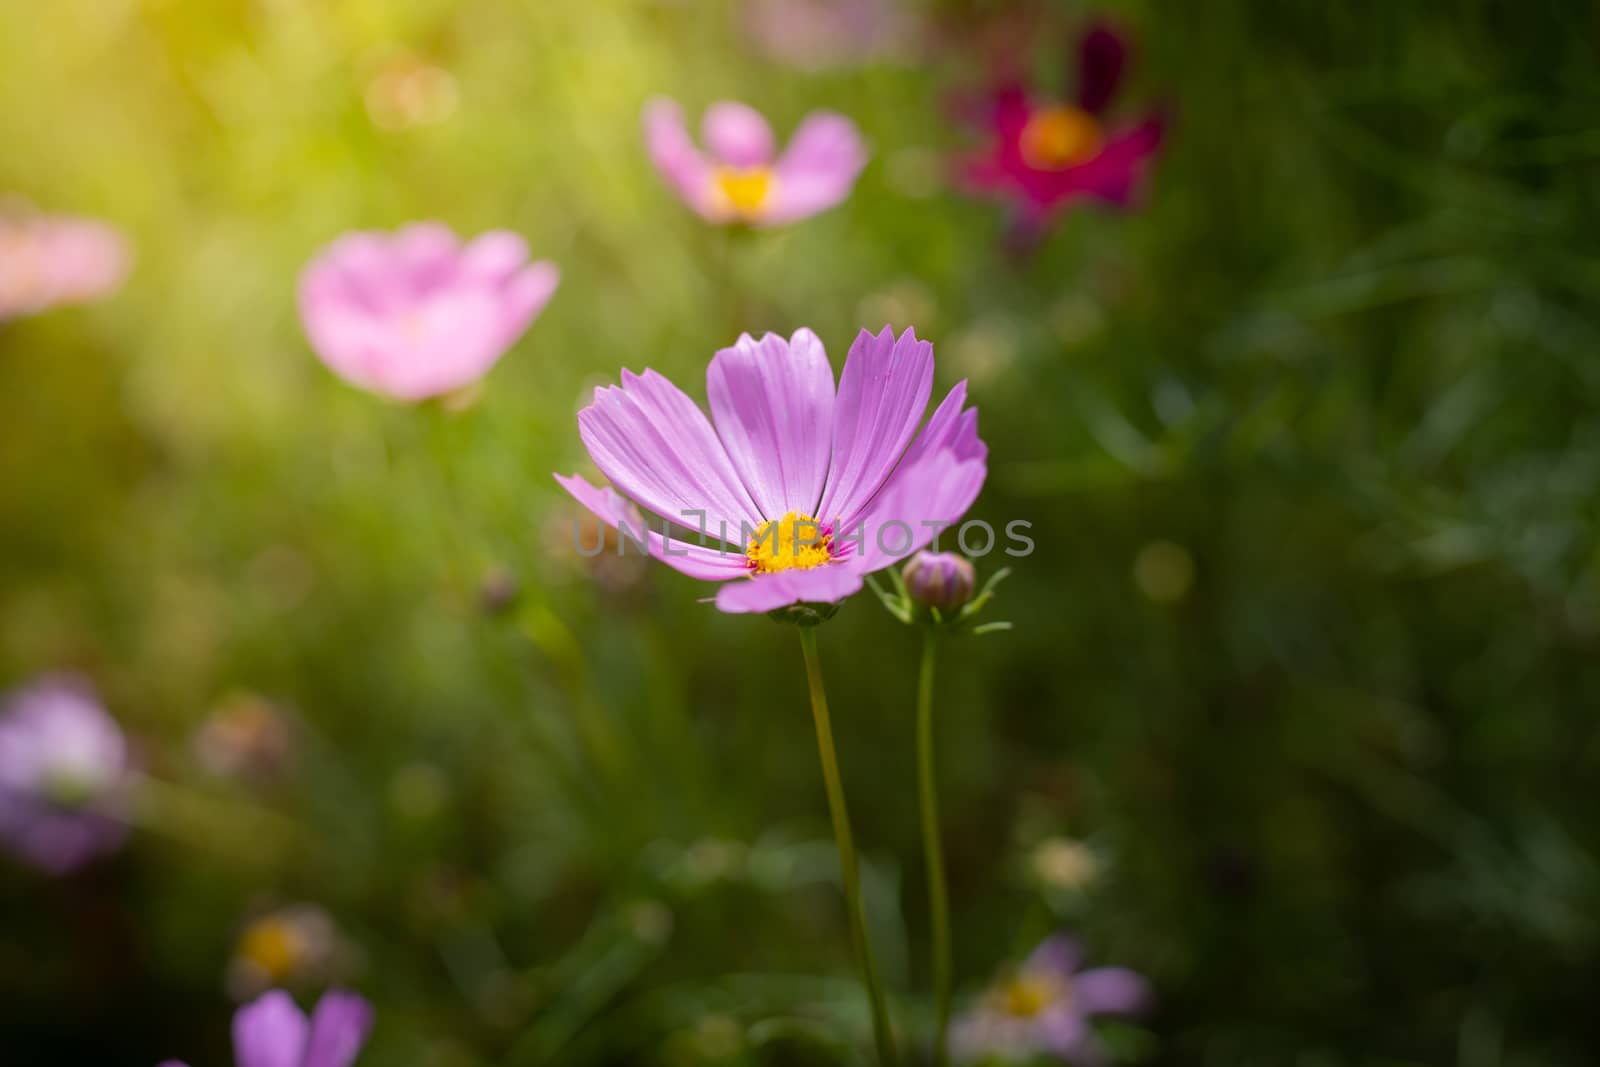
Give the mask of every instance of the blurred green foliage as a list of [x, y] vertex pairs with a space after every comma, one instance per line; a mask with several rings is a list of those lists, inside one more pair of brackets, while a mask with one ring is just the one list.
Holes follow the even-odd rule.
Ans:
[[[1592, 1064], [1600, 916], [1600, 654], [1600, 85], [1593, 4], [1546, 2], [1115, 4], [1143, 46], [1127, 106], [1170, 105], [1174, 130], [1142, 210], [1070, 215], [1030, 261], [1007, 258], [1000, 212], [944, 190], [945, 93], [977, 84], [976, 29], [1015, 16], [1015, 4], [940, 5], [936, 46], [916, 61], [801, 74], [752, 55], [728, 6], [641, 0], [61, 0], [0, 6], [0, 190], [124, 226], [139, 250], [128, 286], [103, 304], [0, 325], [0, 680], [71, 668], [94, 679], [160, 783], [125, 854], [66, 883], [0, 870], [0, 1015], [8, 1063], [228, 1063], [225, 976], [242, 923], [272, 903], [325, 907], [351, 948], [342, 976], [376, 1001], [379, 1023], [363, 1065], [795, 1063], [859, 1058], [864, 1039], [794, 634], [696, 602], [705, 589], [660, 567], [592, 571], [566, 549], [575, 512], [549, 476], [584, 466], [573, 414], [591, 387], [648, 364], [699, 394], [705, 361], [740, 330], [816, 328], [838, 366], [857, 327], [910, 324], [935, 342], [941, 387], [968, 376], [992, 453], [981, 518], [1032, 520], [1038, 545], [999, 597], [1017, 631], [951, 647], [938, 700], [960, 984], [968, 991], [1059, 923], [1080, 928], [1097, 955], [1152, 975], [1163, 1002], [1131, 1054], [1186, 1067]], [[307, 350], [293, 310], [296, 271], [339, 231], [425, 219], [517, 230], [565, 271], [555, 300], [463, 414], [393, 406], [339, 384]], [[927, 982], [911, 744], [916, 637], [862, 596], [820, 633], [882, 959], [905, 1021], [924, 1019]], [[873, 143], [874, 161], [844, 208], [784, 231], [736, 242], [699, 224], [650, 171], [638, 139], [639, 105], [653, 94], [755, 103], [785, 132], [816, 106], [853, 115]], [[211, 707], [243, 689], [293, 709], [298, 758], [279, 782], [255, 787], [204, 775], [190, 740]], [[1040, 842], [1087, 840], [1099, 875], [1083, 887], [1039, 885]], [[1081, 8], [1050, 6], [1035, 37], [1040, 70], [1064, 69]], [[482, 602], [489, 579], [518, 591], [503, 611]]]

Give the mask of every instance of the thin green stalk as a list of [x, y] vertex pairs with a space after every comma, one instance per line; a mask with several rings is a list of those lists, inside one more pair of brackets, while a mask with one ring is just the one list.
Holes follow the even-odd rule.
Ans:
[[917, 751], [922, 830], [926, 860], [929, 908], [932, 931], [932, 962], [935, 1008], [934, 1067], [945, 1067], [948, 1061], [947, 1038], [951, 999], [951, 971], [948, 894], [937, 801], [932, 724], [932, 707], [939, 634], [936, 626], [926, 626], [919, 678], [917, 705]]
[[869, 943], [861, 892], [859, 870], [835, 748], [813, 626], [801, 626], [800, 630], [820, 759], [841, 866], [841, 877], [852, 933], [871, 1007], [875, 1039], [880, 1065], [890, 1067], [898, 1061], [885, 998]]

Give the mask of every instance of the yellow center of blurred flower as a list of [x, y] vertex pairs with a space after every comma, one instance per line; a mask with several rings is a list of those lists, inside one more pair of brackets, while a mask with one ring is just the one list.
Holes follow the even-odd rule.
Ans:
[[747, 220], [756, 217], [769, 199], [774, 183], [774, 177], [770, 168], [764, 167], [738, 168], [718, 167], [714, 175], [715, 187], [729, 208], [737, 215]]
[[1020, 136], [1019, 147], [1023, 159], [1029, 166], [1042, 170], [1063, 170], [1089, 160], [1099, 152], [1103, 142], [1101, 126], [1095, 118], [1081, 109], [1069, 104], [1035, 111], [1028, 120]]
[[1052, 975], [1040, 974], [1020, 974], [1007, 982], [997, 990], [997, 1006], [1000, 1012], [1013, 1018], [1030, 1019], [1070, 997], [1070, 988], [1064, 981]]
[[756, 573], [769, 573], [794, 569], [810, 569], [829, 563], [831, 559], [831, 536], [823, 533], [821, 525], [816, 519], [791, 510], [781, 518], [763, 523], [750, 540], [747, 551], [747, 565]]
[[275, 981], [281, 980], [293, 974], [306, 952], [305, 938], [294, 924], [278, 918], [266, 918], [252, 923], [245, 931], [241, 938], [238, 951], [240, 957], [250, 962]]

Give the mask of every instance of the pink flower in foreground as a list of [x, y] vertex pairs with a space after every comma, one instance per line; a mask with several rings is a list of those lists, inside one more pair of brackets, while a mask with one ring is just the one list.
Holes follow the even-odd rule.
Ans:
[[133, 774], [124, 735], [86, 687], [74, 679], [53, 678], [39, 681], [11, 696], [0, 713], [0, 839], [23, 860], [51, 874], [64, 874], [119, 846], [127, 834], [126, 811]]
[[89, 302], [116, 290], [126, 275], [130, 257], [125, 240], [115, 229], [101, 222], [77, 218], [0, 212], [0, 320], [36, 313], [56, 306]]
[[[706, 371], [711, 420], [688, 396], [657, 372], [622, 373], [622, 385], [596, 389], [594, 402], [578, 414], [580, 435], [595, 464], [616, 489], [599, 489], [577, 475], [556, 478], [583, 506], [670, 566], [694, 577], [722, 583], [715, 604], [726, 613], [765, 612], [797, 603], [832, 604], [861, 589], [866, 574], [890, 566], [929, 543], [939, 528], [953, 523], [973, 504], [985, 480], [987, 447], [977, 435], [977, 410], [965, 408], [966, 382], [957, 383], [917, 433], [933, 389], [933, 346], [908, 330], [897, 340], [888, 326], [876, 336], [863, 330], [849, 351], [838, 386], [822, 343], [810, 330], [800, 329], [787, 341], [771, 333], [757, 341], [746, 335], [714, 357]], [[632, 503], [664, 520], [708, 533], [718, 544], [687, 543], [644, 528]]]
[[[371, 1030], [373, 1009], [363, 997], [343, 990], [330, 990], [321, 998], [309, 1020], [286, 993], [276, 989], [241, 1007], [234, 1015], [232, 1031], [236, 1067], [348, 1067], [354, 1062]], [[168, 1060], [159, 1067], [186, 1067], [181, 1061]]]
[[339, 238], [311, 262], [302, 276], [299, 295], [301, 315], [308, 338], [321, 359], [339, 376], [359, 387], [400, 400], [416, 401], [458, 390], [480, 379], [521, 335], [550, 299], [559, 281], [558, 268], [546, 261], [530, 263], [523, 238], [507, 231], [491, 231], [463, 246], [451, 230], [438, 223], [419, 223], [392, 234], [359, 231]]
[[856, 125], [842, 116], [829, 112], [813, 112], [802, 122], [785, 150], [779, 155], [771, 128], [760, 112], [737, 102], [714, 103], [704, 114], [702, 129], [705, 152], [694, 144], [679, 106], [671, 100], [654, 99], [644, 109], [644, 128], [648, 151], [655, 166], [688, 206], [710, 222], [771, 226], [797, 221], [836, 206], [848, 196], [868, 157]]
[[1154, 114], [1126, 129], [1110, 130], [1105, 118], [1126, 64], [1127, 44], [1108, 27], [1095, 26], [1084, 35], [1080, 43], [1077, 101], [1060, 101], [1037, 95], [1018, 83], [1003, 85], [973, 111], [972, 117], [991, 139], [984, 152], [961, 163], [960, 178], [970, 190], [1014, 202], [1021, 208], [1025, 224], [1039, 226], [1072, 201], [1090, 197], [1122, 207], [1132, 204], [1142, 177], [1162, 140], [1163, 120]]

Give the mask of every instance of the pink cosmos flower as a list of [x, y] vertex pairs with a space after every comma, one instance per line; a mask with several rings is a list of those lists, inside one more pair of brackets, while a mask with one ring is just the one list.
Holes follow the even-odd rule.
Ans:
[[56, 306], [89, 302], [116, 290], [126, 275], [130, 258], [126, 242], [116, 230], [101, 222], [79, 218], [0, 212], [0, 320], [37, 313]]
[[991, 139], [984, 153], [962, 162], [959, 173], [964, 185], [979, 194], [1008, 200], [1021, 208], [1024, 223], [1036, 227], [1071, 202], [1089, 197], [1123, 207], [1131, 205], [1143, 174], [1161, 142], [1164, 122], [1154, 114], [1130, 127], [1112, 131], [1105, 118], [1126, 64], [1128, 48], [1123, 38], [1105, 26], [1095, 26], [1082, 37], [1079, 48], [1079, 88], [1076, 102], [1061, 101], [1039, 95], [1014, 82], [1002, 86], [972, 111], [972, 117]]
[[[273, 990], [240, 1008], [233, 1017], [233, 1041], [236, 1067], [347, 1067], [354, 1062], [371, 1030], [373, 1009], [363, 997], [343, 990], [330, 990], [320, 999], [309, 1021], [285, 991]], [[159, 1067], [186, 1067], [180, 1060], [164, 1061]]]
[[714, 103], [704, 114], [702, 133], [706, 148], [704, 152], [694, 144], [677, 103], [660, 97], [645, 105], [644, 128], [648, 152], [657, 169], [689, 207], [710, 222], [773, 226], [797, 221], [836, 206], [848, 196], [868, 157], [856, 125], [839, 114], [817, 111], [806, 117], [783, 152], [779, 155], [771, 128], [760, 112], [737, 102]]
[[1150, 1001], [1149, 983], [1140, 975], [1121, 966], [1081, 969], [1082, 947], [1071, 937], [1056, 935], [1042, 942], [1012, 975], [995, 985], [974, 1008], [955, 1021], [950, 1038], [956, 1059], [965, 1063], [989, 1058], [1028, 1059], [1040, 1056], [1054, 1056], [1075, 1064], [1106, 1063], [1106, 1052], [1092, 1030], [1090, 1019], [1101, 1014], [1125, 1015], [1140, 1012]]
[[[787, 340], [769, 333], [758, 341], [746, 335], [714, 357], [706, 371], [711, 420], [681, 390], [655, 371], [623, 372], [621, 385], [596, 389], [593, 403], [578, 414], [580, 435], [592, 460], [616, 489], [599, 489], [577, 475], [556, 478], [582, 505], [668, 566], [695, 577], [723, 583], [714, 600], [725, 613], [767, 612], [798, 603], [832, 604], [861, 589], [866, 574], [890, 566], [931, 542], [938, 528], [957, 521], [973, 503], [985, 480], [987, 447], [977, 435], [977, 409], [965, 409], [966, 382], [957, 383], [917, 433], [933, 389], [933, 348], [908, 330], [897, 339], [887, 326], [876, 336], [863, 329], [849, 351], [837, 389], [829, 360], [817, 335], [803, 328]], [[660, 520], [709, 533], [715, 544], [691, 543], [647, 528], [623, 494]]]
[[85, 685], [75, 679], [46, 678], [12, 695], [0, 715], [0, 839], [21, 859], [50, 874], [64, 874], [119, 846], [127, 834], [126, 814], [133, 775], [124, 735]]
[[551, 297], [559, 281], [558, 268], [546, 261], [530, 263], [523, 238], [507, 231], [491, 231], [463, 246], [451, 229], [436, 223], [418, 223], [390, 235], [376, 232], [347, 233], [311, 261], [300, 282], [300, 309], [307, 336], [321, 359], [337, 374], [356, 386], [399, 400], [416, 401], [459, 390], [482, 377], [529, 326]]

